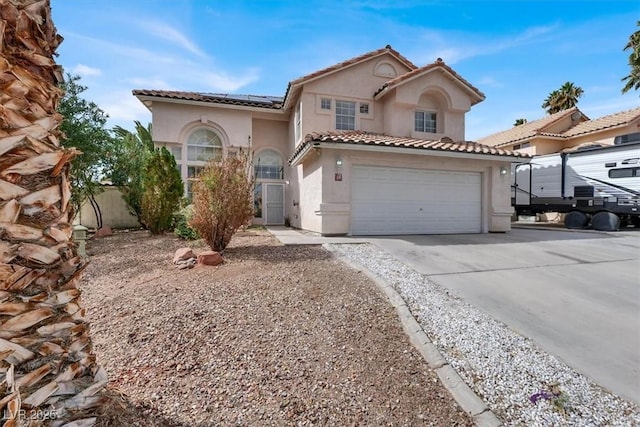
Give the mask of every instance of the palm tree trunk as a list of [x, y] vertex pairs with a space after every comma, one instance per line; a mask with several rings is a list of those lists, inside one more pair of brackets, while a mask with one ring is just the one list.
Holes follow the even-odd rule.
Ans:
[[[58, 126], [62, 118], [55, 112], [62, 92], [56, 87], [62, 78], [61, 68], [54, 63], [53, 56], [61, 40], [52, 21], [49, 0], [0, 0], [0, 418], [5, 426], [46, 424], [58, 427], [75, 419], [80, 426], [94, 425], [96, 408], [101, 404], [103, 390], [107, 381], [105, 371], [97, 365], [79, 296], [78, 282], [87, 262], [77, 255], [76, 245], [71, 241], [73, 212], [70, 203], [69, 169], [71, 160], [79, 153], [60, 148]], [[50, 418], [41, 424], [37, 418]]]

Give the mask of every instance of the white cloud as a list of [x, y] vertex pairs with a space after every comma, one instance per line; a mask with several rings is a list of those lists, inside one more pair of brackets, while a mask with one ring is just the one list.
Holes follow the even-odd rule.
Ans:
[[109, 116], [109, 125], [113, 125], [117, 124], [126, 128], [131, 126], [134, 120], [138, 120], [144, 123], [150, 121], [151, 115], [149, 111], [137, 98], [132, 95], [131, 91], [121, 91], [121, 90], [105, 96], [101, 99], [96, 100], [100, 106]]
[[136, 88], [143, 89], [171, 90], [176, 90], [176, 88], [161, 78], [156, 78], [152, 77], [148, 78], [142, 77], [135, 77], [133, 78], [129, 78], [125, 80]]
[[77, 39], [82, 42], [81, 46], [88, 51], [99, 52], [101, 57], [111, 58], [115, 56], [124, 56], [142, 62], [168, 63], [172, 64], [176, 62], [176, 58], [167, 55], [159, 54], [151, 50], [130, 46], [123, 45], [123, 44], [87, 36], [71, 32], [66, 32], [64, 37]]
[[584, 104], [578, 103], [578, 108], [593, 119], [601, 116], [615, 113], [635, 108], [638, 108], [638, 100], [637, 96], [620, 96], [615, 98], [603, 99], [595, 102]]
[[475, 83], [480, 86], [503, 87], [504, 85], [500, 82], [499, 82], [492, 77], [490, 76], [485, 76], [480, 79], [476, 82]]
[[531, 27], [518, 34], [507, 38], [487, 39], [476, 34], [443, 32], [427, 29], [420, 30], [419, 37], [424, 41], [424, 45], [434, 47], [426, 53], [416, 55], [425, 63], [429, 63], [440, 57], [448, 64], [454, 64], [468, 58], [497, 54], [506, 50], [512, 49], [546, 40], [559, 26], [555, 25]]
[[102, 73], [100, 69], [91, 67], [83, 64], [77, 64], [72, 70], [72, 74], [82, 76], [80, 77], [100, 76]]
[[197, 45], [178, 30], [166, 24], [158, 22], [141, 22], [141, 27], [150, 34], [160, 38], [164, 39], [173, 43], [202, 58], [206, 58], [207, 56], [205, 52], [200, 49]]
[[258, 80], [259, 74], [257, 69], [250, 69], [244, 73], [244, 75], [237, 77], [228, 75], [227, 73], [221, 72], [206, 72], [202, 73], [202, 82], [204, 83], [213, 89], [226, 92], [234, 92], [243, 87]]

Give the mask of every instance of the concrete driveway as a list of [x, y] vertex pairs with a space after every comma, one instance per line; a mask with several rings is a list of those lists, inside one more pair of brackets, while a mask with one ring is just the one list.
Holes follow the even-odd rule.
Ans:
[[439, 284], [455, 291], [467, 301], [508, 325], [517, 332], [534, 340], [539, 346], [611, 391], [640, 404], [640, 231], [602, 233], [532, 229], [515, 229], [507, 234], [377, 237], [369, 240]]

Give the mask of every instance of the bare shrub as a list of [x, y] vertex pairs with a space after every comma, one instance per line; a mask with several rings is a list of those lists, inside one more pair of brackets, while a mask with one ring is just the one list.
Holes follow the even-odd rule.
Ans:
[[251, 160], [248, 154], [241, 153], [234, 157], [229, 156], [220, 161], [211, 159], [200, 174], [193, 187], [193, 215], [188, 223], [213, 250], [220, 252], [225, 249], [234, 233], [242, 226], [247, 224], [254, 214], [252, 200], [253, 179], [250, 174]]

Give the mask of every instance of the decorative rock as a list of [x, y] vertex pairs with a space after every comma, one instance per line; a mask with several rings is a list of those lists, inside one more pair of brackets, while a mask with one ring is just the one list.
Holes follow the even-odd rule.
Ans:
[[193, 268], [196, 265], [197, 261], [195, 257], [194, 257], [184, 260], [179, 260], [174, 263], [178, 269], [182, 270], [187, 269]]
[[205, 265], [216, 266], [220, 264], [224, 261], [222, 257], [218, 252], [212, 251], [205, 251], [197, 256], [197, 260], [199, 265]]
[[108, 226], [105, 226], [97, 230], [93, 237], [96, 238], [111, 236], [113, 235], [113, 233], [112, 228]]
[[180, 261], [185, 261], [191, 258], [195, 258], [195, 255], [191, 248], [185, 247], [184, 248], [180, 248], [176, 250], [175, 255], [174, 253], [173, 263], [176, 264]]

